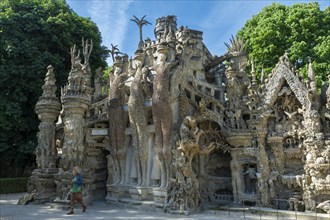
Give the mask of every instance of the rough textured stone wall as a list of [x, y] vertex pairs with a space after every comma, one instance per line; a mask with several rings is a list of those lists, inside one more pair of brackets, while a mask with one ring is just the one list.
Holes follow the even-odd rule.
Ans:
[[[278, 205], [281, 209], [300, 210], [315, 210], [319, 202], [330, 200], [330, 86], [325, 83], [320, 96], [317, 91], [314, 71], [310, 63], [307, 82], [301, 80], [285, 53], [270, 74], [262, 72], [262, 81], [258, 83], [255, 69], [244, 49], [244, 43], [237, 38], [232, 38], [227, 52], [219, 57], [211, 55], [203, 42], [203, 32], [183, 27], [177, 28], [176, 16], [166, 16], [156, 20], [155, 39], [142, 40], [142, 20], [135, 19], [140, 29], [140, 43], [133, 60], [116, 50], [114, 60], [114, 71], [110, 73], [109, 85], [105, 85], [99, 77], [94, 83], [95, 91], [93, 99], [90, 78], [91, 74], [88, 62], [92, 44], [84, 44], [84, 64], [76, 52], [75, 47], [71, 48], [72, 68], [68, 78], [68, 85], [62, 89], [62, 112], [54, 134], [54, 121], [59, 113], [58, 105], [44, 100], [47, 94], [54, 94], [54, 88], [46, 89], [36, 110], [41, 120], [37, 153], [37, 162], [42, 171], [46, 169], [45, 161], [57, 154], [53, 142], [62, 153], [54, 174], [47, 181], [55, 180], [57, 188], [55, 193], [58, 198], [65, 200], [69, 186], [70, 170], [73, 165], [80, 165], [85, 173], [85, 195], [91, 200], [107, 195], [105, 200], [142, 203], [146, 201], [169, 212], [187, 214], [201, 210], [202, 202], [247, 204], [271, 207]], [[41, 189], [46, 185], [37, 173], [30, 178], [36, 188]], [[44, 106], [55, 109], [52, 113], [42, 110]], [[109, 92], [109, 98], [101, 99], [105, 92]], [[245, 70], [250, 61], [251, 74]], [[275, 199], [288, 200], [280, 203]], [[318, 208], [326, 209], [324, 204]]]

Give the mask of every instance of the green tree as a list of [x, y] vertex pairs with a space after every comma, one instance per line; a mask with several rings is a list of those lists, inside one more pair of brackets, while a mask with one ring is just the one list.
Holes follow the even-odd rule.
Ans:
[[296, 4], [292, 6], [286, 6], [274, 3], [262, 9], [260, 13], [252, 17], [237, 34], [243, 39], [246, 45], [247, 52], [254, 61], [257, 69], [261, 70], [263, 65], [269, 73], [271, 68], [274, 68], [280, 56], [282, 56], [287, 50], [292, 63], [299, 69], [300, 73], [306, 76], [307, 70], [307, 64], [310, 57], [312, 59], [315, 72], [316, 72], [319, 85], [321, 84], [321, 80], [325, 81], [330, 73], [330, 9], [328, 6], [324, 11], [320, 9], [319, 4], [315, 2], [308, 3]]
[[39, 122], [34, 111], [35, 105], [42, 92], [41, 88], [45, 75], [47, 71], [46, 67], [50, 64], [54, 66], [58, 85], [58, 87], [62, 86], [66, 83], [67, 77], [71, 67], [69, 50], [72, 45], [76, 44], [80, 47], [82, 38], [93, 40], [94, 48], [90, 58], [92, 70], [100, 66], [105, 69], [106, 65], [105, 59], [108, 57], [108, 50], [103, 46], [101, 46], [101, 36], [98, 27], [89, 19], [78, 16], [66, 3], [65, 0], [2, 0], [0, 3], [0, 86], [1, 90], [0, 97], [0, 159], [1, 167], [12, 167], [19, 168], [24, 164], [33, 162], [35, 158], [33, 155], [34, 150], [37, 145], [36, 135]]

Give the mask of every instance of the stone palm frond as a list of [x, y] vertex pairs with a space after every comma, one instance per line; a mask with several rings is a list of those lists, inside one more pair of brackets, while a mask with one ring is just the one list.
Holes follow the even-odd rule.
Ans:
[[152, 24], [143, 18], [147, 17], [146, 16], [145, 14], [141, 19], [138, 18], [134, 15], [133, 14], [134, 19], [129, 19], [134, 22], [138, 25], [139, 29], [140, 28], [145, 25], [151, 24], [150, 25]]
[[134, 19], [129, 19], [132, 21], [136, 23], [139, 28], [140, 39], [139, 43], [139, 47], [141, 47], [143, 43], [142, 36], [142, 27], [145, 25], [151, 24], [150, 25], [152, 24], [146, 20], [145, 19], [146, 15], [145, 15], [140, 19], [139, 19], [135, 16], [133, 14]]
[[232, 53], [236, 52], [243, 53], [247, 52], [245, 50], [245, 46], [243, 41], [237, 36], [235, 38], [232, 34], [232, 36], [230, 40], [230, 44], [226, 43], [225, 44], [228, 50], [228, 52]]
[[124, 54], [120, 52], [118, 48], [118, 45], [115, 45], [111, 44], [111, 48], [110, 53], [113, 61], [114, 63], [115, 57], [115, 56], [119, 54]]
[[84, 41], [84, 39], [82, 39], [82, 44], [84, 59], [86, 65], [89, 61], [90, 56], [93, 48], [93, 42], [91, 39], [88, 43], [88, 40]]

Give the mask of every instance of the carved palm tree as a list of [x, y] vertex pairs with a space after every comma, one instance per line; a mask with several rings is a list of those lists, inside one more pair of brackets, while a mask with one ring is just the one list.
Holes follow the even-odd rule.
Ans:
[[145, 15], [140, 19], [139, 19], [135, 16], [133, 14], [134, 19], [129, 19], [134, 22], [138, 25], [139, 29], [140, 36], [139, 47], [141, 47], [143, 43], [142, 32], [142, 27], [145, 25], [151, 24], [150, 25], [152, 24], [144, 19], [147, 16]]
[[245, 53], [245, 45], [243, 41], [237, 36], [235, 38], [232, 34], [230, 41], [230, 44], [226, 43], [225, 44], [228, 50], [228, 51], [233, 53], [236, 52], [240, 52]]
[[119, 51], [118, 46], [119, 45], [115, 45], [115, 47], [112, 43], [111, 45], [111, 49], [110, 52], [113, 62], [115, 61], [115, 56], [119, 55], [117, 54], [123, 54]]

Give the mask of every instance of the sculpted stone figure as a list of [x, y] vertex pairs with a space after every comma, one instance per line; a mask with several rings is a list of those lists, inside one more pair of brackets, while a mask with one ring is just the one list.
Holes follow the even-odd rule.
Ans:
[[255, 194], [256, 188], [257, 178], [256, 171], [255, 167], [252, 166], [252, 167], [249, 166], [246, 171], [246, 172], [243, 173], [244, 177], [245, 194], [246, 193], [251, 194]]
[[143, 67], [144, 55], [145, 54], [137, 53], [134, 59], [136, 65], [136, 69], [131, 74], [133, 78], [131, 83], [130, 90], [130, 95], [128, 101], [128, 109], [130, 122], [132, 133], [132, 144], [134, 149], [136, 153], [135, 158], [137, 164], [138, 184], [139, 185], [145, 186], [147, 181], [147, 169], [148, 153], [148, 149], [147, 136], [145, 132], [147, 128], [147, 124], [146, 111], [144, 105], [145, 99], [145, 95], [143, 89], [143, 79], [145, 79], [148, 72], [148, 68]]
[[242, 194], [242, 188], [243, 182], [242, 180], [243, 176], [242, 171], [242, 167], [238, 160], [238, 156], [236, 151], [232, 151], [231, 155], [232, 157], [232, 161], [231, 159], [230, 165], [232, 176], [232, 183], [234, 199], [234, 202], [237, 203], [239, 202], [241, 194]]
[[[180, 213], [187, 213], [198, 210], [200, 209], [201, 197], [199, 190], [199, 182], [196, 175], [193, 170], [192, 163], [194, 156], [199, 154], [206, 155], [210, 153], [215, 147], [214, 143], [205, 144], [204, 146], [199, 146], [199, 141], [202, 134], [204, 134], [204, 131], [197, 128], [194, 132], [193, 137], [180, 141], [177, 150], [179, 151], [178, 155], [176, 159], [177, 163], [177, 173], [176, 177], [178, 182], [176, 188], [172, 189], [165, 201], [164, 209], [167, 211], [173, 211], [179, 207], [180, 207]], [[195, 127], [196, 123], [195, 118], [188, 116], [182, 124], [190, 124], [189, 126]], [[184, 136], [182, 131], [187, 129], [181, 129], [181, 136]], [[186, 125], [180, 127], [186, 126]]]
[[198, 131], [198, 127], [196, 125], [196, 119], [191, 116], [187, 116], [184, 120], [180, 127], [180, 131], [181, 141], [185, 141], [194, 140], [195, 137]]
[[108, 113], [109, 117], [110, 145], [111, 150], [110, 153], [112, 156], [115, 166], [118, 171], [116, 172], [119, 176], [115, 177], [114, 185], [115, 184], [123, 183], [125, 180], [125, 160], [126, 156], [125, 141], [125, 133], [124, 112], [123, 105], [125, 102], [124, 86], [124, 82], [126, 79], [126, 73], [122, 72], [123, 65], [122, 61], [119, 56], [114, 64], [114, 72], [110, 84], [109, 105], [109, 109]]
[[171, 62], [166, 62], [167, 54], [168, 50], [166, 45], [158, 45], [158, 53], [157, 64], [152, 68], [156, 71], [156, 75], [154, 80], [152, 102], [152, 106], [153, 120], [155, 128], [155, 132], [156, 152], [161, 164], [161, 187], [163, 188], [168, 186], [170, 175], [170, 170], [172, 157], [171, 148], [171, 139], [172, 119], [172, 115], [171, 108], [169, 100], [170, 95], [169, 80], [170, 79], [169, 72], [170, 68], [177, 63]]

